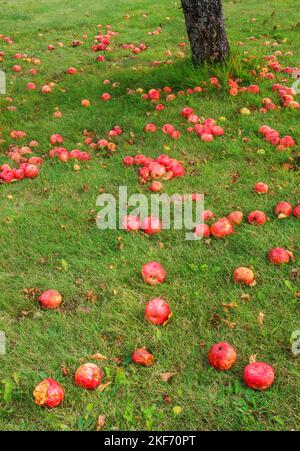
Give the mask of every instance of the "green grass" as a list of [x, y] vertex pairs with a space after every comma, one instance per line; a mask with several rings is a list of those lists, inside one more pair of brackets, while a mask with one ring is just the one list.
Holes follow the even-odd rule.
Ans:
[[[244, 51], [256, 56], [250, 67], [262, 64], [262, 56], [278, 50], [295, 54], [279, 58], [285, 65], [299, 66], [297, 39], [299, 34], [293, 1], [263, 1], [224, 1], [227, 28], [234, 55], [226, 68], [191, 68], [188, 48], [183, 59], [179, 54], [178, 42], [187, 41], [179, 2], [130, 0], [75, 2], [69, 0], [1, 2], [1, 32], [15, 40], [13, 47], [0, 42], [0, 49], [7, 53], [1, 68], [7, 72], [8, 92], [18, 110], [8, 112], [4, 95], [0, 99], [0, 164], [8, 161], [5, 153], [11, 141], [9, 134], [12, 129], [26, 130], [26, 144], [33, 138], [40, 143], [36, 155], [46, 154], [50, 149], [49, 138], [52, 133], [61, 133], [69, 150], [82, 143], [84, 129], [103, 137], [115, 123], [126, 131], [118, 141], [118, 151], [109, 159], [92, 152], [92, 161], [80, 164], [81, 170], [75, 174], [73, 165], [45, 159], [40, 175], [36, 180], [0, 186], [0, 225], [1, 247], [0, 272], [0, 330], [5, 331], [8, 343], [6, 355], [0, 358], [0, 428], [4, 430], [94, 430], [98, 415], [107, 415], [106, 430], [289, 430], [299, 428], [299, 360], [292, 355], [289, 342], [292, 331], [300, 329], [299, 304], [293, 294], [299, 290], [299, 279], [291, 279], [292, 265], [276, 268], [267, 263], [266, 253], [273, 246], [288, 247], [296, 255], [295, 269], [300, 258], [299, 224], [296, 220], [276, 221], [271, 210], [278, 201], [287, 200], [295, 205], [300, 198], [299, 172], [283, 170], [282, 164], [290, 162], [291, 152], [278, 152], [258, 135], [259, 126], [266, 123], [278, 129], [282, 135], [291, 134], [300, 143], [299, 112], [282, 110], [262, 114], [255, 110], [248, 118], [237, 113], [241, 107], [258, 107], [263, 97], [277, 98], [271, 92], [272, 81], [259, 81], [262, 92], [259, 96], [242, 94], [236, 98], [229, 98], [226, 87], [221, 93], [211, 90], [198, 96], [182, 97], [167, 105], [167, 109], [155, 118], [152, 107], [137, 95], [126, 96], [127, 88], [159, 88], [169, 84], [177, 90], [204, 83], [214, 74], [225, 80], [230, 71], [250, 84], [249, 65], [241, 63]], [[273, 221], [259, 229], [245, 223], [227, 241], [185, 242], [183, 232], [165, 231], [153, 237], [118, 232], [100, 232], [93, 221], [99, 188], [116, 194], [118, 186], [127, 184], [129, 193], [148, 191], [138, 184], [136, 174], [122, 165], [122, 157], [140, 152], [153, 157], [163, 152], [166, 144], [171, 155], [185, 161], [188, 176], [163, 184], [166, 193], [206, 192], [206, 205], [219, 217], [239, 208], [246, 214], [255, 209], [266, 211]], [[226, 117], [224, 137], [208, 145], [185, 133], [176, 143], [159, 133], [153, 136], [145, 135], [142, 128], [148, 122], [177, 124], [181, 130], [179, 111], [187, 104], [206, 117]], [[85, 392], [74, 386], [73, 375], [79, 364], [97, 351], [108, 357], [101, 365], [112, 385], [103, 392]], [[265, 393], [251, 392], [242, 383], [243, 368], [253, 354], [275, 366], [277, 376], [275, 385]], [[34, 387], [44, 376], [54, 377], [64, 385], [66, 396], [63, 405], [51, 412], [34, 406], [31, 393]], [[238, 362], [229, 373], [217, 373], [207, 365], [207, 352], [212, 343], [226, 339], [238, 349]], [[163, 329], [149, 325], [142, 319], [146, 300], [159, 295], [167, 299], [173, 311], [172, 321]], [[98, 24], [111, 24], [119, 33], [105, 64], [95, 63], [95, 55], [90, 49]], [[64, 294], [64, 304], [60, 312], [42, 311], [36, 301], [24, 295], [23, 290], [33, 287], [42, 290], [53, 286]], [[140, 267], [149, 260], [159, 260], [168, 270], [168, 282], [160, 287], [149, 287], [141, 282]], [[258, 286], [245, 290], [232, 283], [232, 271], [239, 265], [252, 266], [257, 274]], [[42, 59], [38, 76], [32, 77], [25, 73], [33, 64], [22, 62], [23, 74], [15, 74], [11, 69], [16, 51]], [[134, 347], [146, 346], [154, 353], [156, 363], [150, 368], [139, 368], [127, 362]], [[147, 42], [149, 49], [132, 60], [119, 44]], [[58, 82], [50, 96], [26, 90], [26, 84], [32, 80], [39, 86], [50, 81]], [[258, 197], [251, 190], [256, 181], [266, 181], [270, 186], [270, 195]], [[167, 59], [165, 49], [172, 50], [173, 65], [153, 67], [151, 61]], [[211, 321], [215, 314], [237, 324], [235, 329]], [[83, 46], [73, 49], [70, 44], [85, 33], [89, 35]], [[76, 77], [65, 76], [65, 70], [72, 65], [82, 70]], [[105, 91], [112, 92], [113, 100], [105, 105], [98, 98]], [[48, 53], [47, 44], [63, 41], [64, 47]], [[178, 373], [167, 384], [159, 375], [166, 371]], [[104, 87], [101, 82], [107, 78], [120, 84], [119, 88]], [[221, 305], [235, 301], [239, 307], [226, 313]], [[98, 295], [95, 304], [85, 297], [91, 289]], [[79, 105], [83, 98], [90, 99], [92, 106], [86, 110]], [[147, 35], [161, 24], [164, 32], [158, 36]], [[265, 314], [264, 325], [259, 329], [257, 318], [260, 311]], [[64, 113], [60, 120], [52, 117], [56, 106]], [[243, 293], [250, 293], [251, 300], [248, 304], [240, 298]], [[124, 364], [119, 367], [113, 358], [123, 356]], [[175, 405], [183, 408], [180, 416], [173, 413]], [[67, 378], [61, 373], [62, 365], [69, 369]], [[135, 135], [134, 144], [129, 144], [131, 131]], [[232, 176], [237, 173], [240, 179], [232, 184]], [[163, 402], [166, 395], [170, 397], [170, 404]]]

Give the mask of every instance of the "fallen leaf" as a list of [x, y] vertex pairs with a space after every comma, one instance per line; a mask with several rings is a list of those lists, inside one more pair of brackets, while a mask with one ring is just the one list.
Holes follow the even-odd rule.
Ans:
[[97, 293], [93, 290], [89, 290], [84, 296], [87, 301], [91, 301], [94, 304], [96, 304], [97, 300]]
[[264, 320], [265, 314], [262, 312], [260, 312], [257, 318], [259, 326], [260, 327], [262, 327]]
[[294, 281], [296, 281], [299, 277], [299, 270], [295, 268], [291, 270], [289, 274], [290, 279]]
[[107, 419], [106, 415], [101, 415], [98, 417], [96, 430], [98, 431], [102, 431], [101, 430], [105, 424], [106, 422], [106, 417]]
[[90, 359], [95, 360], [101, 361], [102, 360], [107, 360], [107, 357], [106, 357], [100, 353], [96, 353], [92, 355], [91, 354]]
[[251, 299], [250, 295], [248, 294], [242, 294], [240, 297], [240, 299], [246, 301], [244, 302], [249, 303]]
[[226, 319], [222, 319], [221, 321], [231, 329], [234, 329], [236, 327], [236, 323], [230, 321]]
[[221, 319], [219, 315], [218, 314], [214, 314], [211, 318], [211, 327], [216, 328], [219, 324], [221, 321]]
[[222, 306], [225, 312], [226, 312], [230, 309], [235, 309], [239, 306], [234, 302], [227, 304], [226, 303], [222, 303]]
[[176, 374], [178, 373], [171, 373], [167, 372], [165, 373], [160, 374], [160, 379], [161, 377], [162, 381], [167, 382]]
[[164, 395], [163, 398], [163, 402], [166, 404], [170, 404], [172, 402], [172, 398], [168, 395]]
[[106, 388], [112, 384], [112, 381], [110, 381], [104, 384], [100, 384], [97, 389], [97, 391], [102, 392], [106, 390]]
[[255, 363], [256, 361], [257, 355], [259, 354], [254, 354], [250, 356], [249, 359], [249, 363], [252, 364], [250, 363]]
[[36, 296], [40, 294], [41, 291], [39, 289], [35, 288], [26, 288], [22, 290], [24, 295], [28, 298], [34, 300]]

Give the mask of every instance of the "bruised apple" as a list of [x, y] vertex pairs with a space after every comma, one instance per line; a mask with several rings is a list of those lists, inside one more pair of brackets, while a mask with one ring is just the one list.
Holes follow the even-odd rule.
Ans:
[[137, 348], [132, 354], [132, 361], [138, 365], [147, 366], [151, 366], [153, 362], [153, 355], [146, 350], [146, 348]]
[[269, 219], [265, 213], [259, 210], [251, 212], [248, 216], [248, 222], [253, 225], [264, 225]]
[[230, 369], [234, 364], [236, 362], [237, 356], [235, 349], [227, 342], [221, 342], [212, 346], [209, 351], [208, 358], [210, 365], [219, 371], [225, 371]]
[[234, 225], [238, 226], [242, 223], [243, 219], [243, 213], [239, 211], [235, 211], [231, 213], [226, 218]]
[[275, 207], [274, 212], [278, 219], [283, 219], [287, 218], [292, 215], [293, 211], [292, 205], [287, 202], [286, 202], [282, 201], [284, 202], [279, 202]]
[[254, 191], [258, 194], [264, 194], [268, 193], [268, 185], [262, 182], [258, 182], [254, 187]]
[[39, 406], [50, 408], [54, 408], [61, 404], [64, 398], [64, 391], [61, 385], [56, 381], [50, 378], [45, 379], [36, 386], [33, 392], [34, 402]]
[[232, 223], [226, 218], [222, 218], [216, 222], [212, 224], [211, 229], [211, 235], [216, 238], [220, 238], [221, 239], [233, 234], [234, 233], [234, 229]]
[[269, 251], [269, 254], [268, 254], [270, 262], [276, 265], [285, 264], [285, 263], [289, 263], [291, 258], [294, 262], [294, 258], [293, 253], [283, 248], [278, 247]]
[[81, 365], [77, 370], [75, 376], [75, 383], [79, 386], [85, 389], [92, 390], [93, 390], [98, 387], [101, 382], [102, 378], [102, 373], [99, 367], [96, 365], [92, 363], [88, 363]]
[[62, 296], [58, 291], [53, 289], [49, 289], [42, 293], [40, 297], [39, 296], [39, 301], [43, 306], [44, 307], [50, 309], [55, 309], [61, 305], [62, 301]]
[[150, 285], [155, 285], [160, 284], [164, 282], [166, 278], [166, 272], [162, 265], [157, 262], [153, 261], [143, 265], [142, 270], [142, 277], [144, 282]]
[[250, 286], [255, 286], [256, 284], [255, 277], [253, 272], [251, 269], [244, 267], [240, 267], [235, 270], [233, 275], [234, 279], [235, 282], [239, 284], [244, 284]]
[[164, 299], [160, 298], [154, 298], [147, 303], [145, 311], [145, 318], [150, 322], [153, 324], [158, 325], [166, 325], [167, 323], [170, 319], [172, 315], [171, 309], [170, 308], [168, 304]]

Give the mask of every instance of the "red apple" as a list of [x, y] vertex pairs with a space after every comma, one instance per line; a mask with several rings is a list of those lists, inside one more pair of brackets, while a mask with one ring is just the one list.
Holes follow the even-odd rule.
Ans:
[[226, 218], [234, 225], [238, 226], [242, 223], [243, 219], [243, 213], [239, 211], [235, 211], [231, 213]]
[[77, 72], [78, 72], [76, 68], [72, 67], [69, 67], [67, 71], [67, 74], [72, 75], [77, 74]]
[[142, 229], [144, 233], [150, 235], [157, 234], [161, 231], [162, 227], [162, 226], [161, 222], [159, 218], [152, 216], [150, 216], [145, 218], [141, 225], [141, 229]]
[[83, 99], [81, 102], [81, 104], [82, 106], [88, 108], [86, 107], [90, 107], [91, 104], [89, 100], [87, 99]]
[[234, 276], [234, 281], [239, 284], [243, 283], [246, 285], [250, 286], [254, 286], [256, 283], [254, 274], [252, 270], [248, 268], [244, 267], [239, 267], [234, 271], [233, 278]]
[[36, 386], [33, 392], [33, 396], [36, 404], [43, 407], [52, 408], [56, 407], [61, 404], [64, 398], [64, 391], [60, 384], [56, 381], [50, 378], [45, 379]]
[[216, 222], [212, 224], [211, 229], [211, 235], [217, 238], [221, 239], [233, 234], [234, 233], [234, 229], [231, 222], [226, 218], [222, 218]]
[[252, 211], [248, 216], [248, 222], [253, 225], [264, 225], [269, 219], [264, 212], [260, 211]]
[[212, 346], [209, 351], [208, 358], [210, 365], [219, 371], [225, 371], [230, 369], [234, 364], [236, 362], [237, 356], [235, 349], [227, 342], [221, 342]]
[[162, 186], [163, 186], [161, 182], [155, 181], [149, 186], [150, 191], [154, 192], [157, 193], [155, 192], [160, 192], [162, 190]]
[[273, 368], [269, 364], [262, 362], [254, 362], [247, 365], [244, 370], [244, 380], [247, 386], [252, 389], [257, 390], [265, 390], [269, 388], [273, 383], [275, 379], [275, 372]]
[[130, 215], [123, 217], [122, 225], [122, 229], [124, 230], [131, 231], [135, 231], [140, 230], [141, 226], [141, 222], [139, 217], [131, 215]]
[[158, 325], [166, 325], [167, 323], [170, 319], [172, 315], [171, 309], [170, 308], [168, 304], [164, 299], [160, 298], [154, 298], [147, 303], [145, 311], [145, 318], [150, 322], [153, 324]]
[[157, 129], [156, 125], [152, 123], [147, 124], [144, 128], [144, 131], [148, 133], [155, 133]]
[[274, 210], [275, 214], [278, 218], [279, 219], [283, 219], [288, 217], [292, 215], [293, 211], [292, 205], [287, 202], [281, 202], [277, 204]]
[[54, 309], [58, 307], [59, 307], [62, 302], [62, 295], [57, 291], [53, 289], [46, 290], [48, 291], [43, 292], [39, 298], [39, 302], [43, 305], [43, 307], [50, 309]]
[[153, 362], [153, 355], [146, 350], [146, 348], [139, 348], [135, 350], [132, 355], [132, 361], [138, 365], [147, 366], [151, 366]]
[[101, 96], [102, 101], [108, 102], [107, 101], [111, 100], [112, 97], [111, 96], [109, 93], [103, 93]]
[[269, 251], [268, 257], [269, 257], [270, 262], [276, 265], [282, 264], [289, 263], [291, 258], [294, 262], [294, 258], [293, 253], [283, 248], [278, 247]]
[[293, 211], [293, 215], [297, 218], [300, 218], [300, 205], [299, 205], [295, 207]]
[[155, 285], [160, 284], [164, 282], [166, 278], [166, 272], [163, 266], [157, 262], [153, 261], [143, 265], [142, 270], [142, 277], [144, 282], [150, 285]]
[[194, 227], [194, 233], [195, 237], [200, 237], [209, 238], [210, 236], [210, 227], [206, 224], [201, 223]]
[[88, 363], [81, 365], [77, 370], [75, 376], [75, 384], [85, 389], [92, 390], [93, 390], [98, 387], [101, 382], [103, 376], [101, 371], [99, 367], [96, 365], [92, 363]]

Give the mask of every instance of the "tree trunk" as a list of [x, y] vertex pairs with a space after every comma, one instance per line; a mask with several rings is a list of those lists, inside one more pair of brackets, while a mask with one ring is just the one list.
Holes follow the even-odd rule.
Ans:
[[222, 4], [221, 0], [181, 0], [182, 5], [185, 17], [187, 31], [191, 46], [193, 60], [194, 64], [199, 64], [205, 61], [212, 62], [217, 62], [225, 60], [229, 54], [229, 45], [226, 33], [222, 9]]

